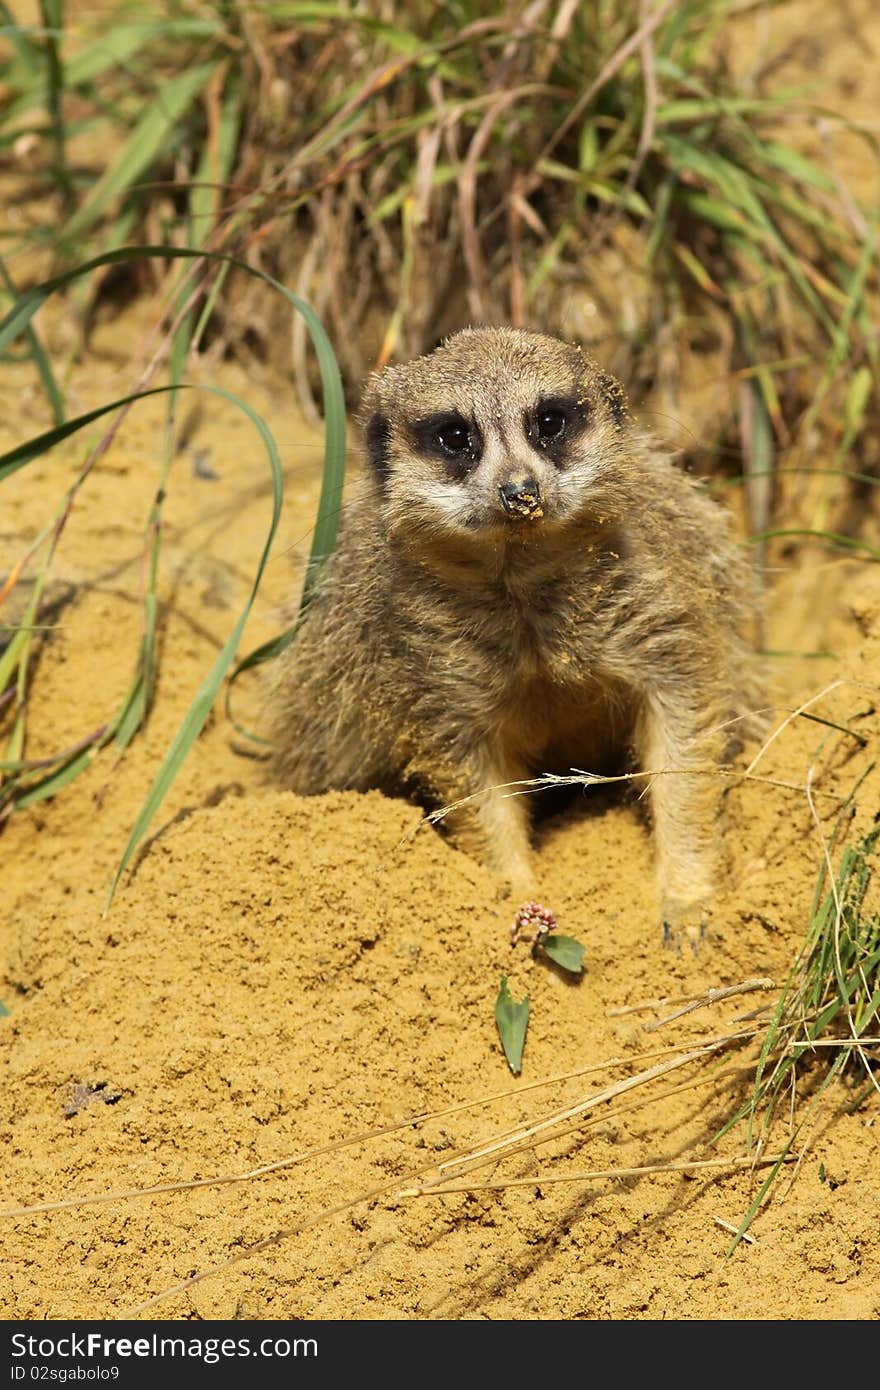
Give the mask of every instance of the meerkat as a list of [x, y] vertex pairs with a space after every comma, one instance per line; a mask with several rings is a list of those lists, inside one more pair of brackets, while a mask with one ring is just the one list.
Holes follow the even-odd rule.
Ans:
[[633, 424], [622, 387], [576, 345], [509, 327], [470, 329], [457, 333], [428, 355], [378, 372], [368, 384], [362, 410], [367, 467], [358, 495], [344, 507], [337, 550], [326, 562], [301, 627], [278, 665], [271, 698], [278, 778], [296, 792], [420, 786], [441, 807], [461, 803], [452, 815], [453, 839], [521, 890], [533, 890], [528, 796], [511, 795], [511, 784], [548, 772], [598, 771], [629, 750], [649, 782], [661, 920], [667, 933], [691, 930], [714, 886], [720, 787], [716, 774], [734, 733], [754, 730], [760, 695], [747, 633], [756, 603], [753, 578], [722, 509]]

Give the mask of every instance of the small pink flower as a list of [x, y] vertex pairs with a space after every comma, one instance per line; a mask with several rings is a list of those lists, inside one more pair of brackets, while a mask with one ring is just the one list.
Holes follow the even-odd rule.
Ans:
[[511, 944], [515, 944], [524, 936], [533, 947], [541, 944], [548, 934], [557, 928], [557, 921], [553, 911], [534, 900], [522, 905], [517, 912], [510, 934]]

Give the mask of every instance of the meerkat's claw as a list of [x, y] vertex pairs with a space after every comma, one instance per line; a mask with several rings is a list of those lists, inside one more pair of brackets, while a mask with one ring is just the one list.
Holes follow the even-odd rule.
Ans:
[[698, 906], [690, 909], [664, 909], [662, 920], [663, 945], [680, 957], [683, 953], [684, 948], [689, 948], [692, 954], [697, 955], [708, 939], [708, 926], [704, 909]]

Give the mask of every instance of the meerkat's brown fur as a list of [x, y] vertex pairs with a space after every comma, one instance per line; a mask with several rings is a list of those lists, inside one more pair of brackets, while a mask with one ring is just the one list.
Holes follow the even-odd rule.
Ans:
[[754, 580], [722, 510], [633, 425], [620, 386], [577, 347], [531, 332], [496, 328], [464, 330], [426, 357], [381, 371], [369, 384], [362, 412], [370, 469], [344, 513], [338, 548], [325, 566], [300, 631], [279, 664], [272, 696], [279, 778], [300, 794], [419, 783], [443, 806], [470, 798], [452, 819], [456, 840], [522, 889], [533, 888], [527, 799], [504, 785], [545, 771], [600, 770], [623, 749], [631, 749], [641, 770], [653, 773], [650, 797], [663, 921], [677, 929], [711, 894], [716, 854], [720, 780], [714, 775], [734, 734], [754, 730], [761, 699], [748, 637], [755, 610]]

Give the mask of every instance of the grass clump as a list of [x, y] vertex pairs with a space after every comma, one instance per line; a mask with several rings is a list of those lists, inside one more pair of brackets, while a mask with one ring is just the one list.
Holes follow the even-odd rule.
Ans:
[[[844, 848], [836, 875], [824, 864], [817, 896], [824, 881], [829, 886], [812, 914], [809, 930], [771, 1021], [758, 1066], [755, 1091], [751, 1101], [752, 1116], [764, 1104], [772, 1104], [802, 1059], [814, 1054], [815, 1045], [832, 1039], [840, 1044], [829, 1063], [828, 1076], [847, 1068], [860, 1068], [871, 1077], [871, 1065], [860, 1040], [876, 1027], [880, 998], [880, 914], [866, 908], [866, 897], [875, 868], [880, 822], [870, 832]], [[767, 1061], [772, 1053], [775, 1059], [772, 1068]]]
[[801, 1158], [806, 1146], [809, 1123], [819, 1102], [834, 1079], [847, 1073], [857, 1092], [849, 1108], [857, 1109], [872, 1091], [880, 1092], [876, 1071], [877, 1024], [880, 1007], [880, 912], [871, 911], [868, 900], [880, 837], [880, 811], [871, 830], [843, 848], [839, 866], [835, 873], [828, 855], [820, 871], [808, 932], [766, 1028], [749, 1099], [720, 1133], [746, 1120], [750, 1143], [757, 1142], [759, 1153], [766, 1142], [780, 1102], [794, 1097], [799, 1083], [812, 1071], [812, 1096], [792, 1128], [780, 1159], [760, 1187], [731, 1245], [732, 1250], [740, 1242], [772, 1186], [783, 1161], [802, 1137]]

